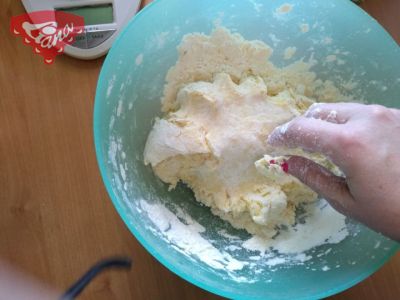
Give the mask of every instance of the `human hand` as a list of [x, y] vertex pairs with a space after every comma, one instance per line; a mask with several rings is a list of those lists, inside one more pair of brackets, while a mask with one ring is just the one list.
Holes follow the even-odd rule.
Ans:
[[305, 114], [275, 129], [270, 135], [268, 141], [273, 146], [295, 148], [299, 147], [310, 152], [318, 152], [325, 155], [343, 171], [344, 177], [336, 176], [328, 170], [312, 161], [300, 156], [293, 156], [288, 159], [289, 173], [296, 177], [320, 195], [328, 200], [335, 209], [400, 242], [400, 110], [392, 109], [377, 105], [365, 105], [353, 103], [341, 103], [323, 104], [313, 104]]

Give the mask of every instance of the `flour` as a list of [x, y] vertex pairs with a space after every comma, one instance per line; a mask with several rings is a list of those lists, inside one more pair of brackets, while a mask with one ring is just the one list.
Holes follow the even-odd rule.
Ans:
[[331, 37], [325, 37], [322, 41], [323, 44], [328, 45], [332, 44], [333, 40]]
[[331, 110], [328, 115], [327, 114], [326, 120], [332, 123], [338, 123], [337, 115], [337, 111], [333, 110]]
[[239, 238], [226, 232], [226, 230], [221, 230], [217, 232], [219, 233], [218, 234], [226, 238], [231, 239], [239, 239]]
[[255, 0], [249, 0], [249, 1], [253, 6], [255, 11], [258, 13], [260, 12], [263, 6], [263, 4], [259, 3]]
[[207, 240], [201, 236], [201, 233], [205, 232], [205, 228], [195, 221], [189, 216], [181, 212], [180, 215], [183, 219], [183, 222], [174, 214], [164, 206], [159, 204], [150, 204], [144, 200], [140, 200], [140, 207], [145, 211], [150, 219], [159, 230], [164, 237], [172, 244], [176, 246], [177, 250], [187, 255], [193, 255], [206, 264], [216, 269], [223, 269], [230, 271], [241, 270], [246, 263], [237, 260], [233, 258], [229, 254], [221, 252], [217, 249]]
[[118, 147], [118, 145], [114, 138], [110, 141], [110, 145], [108, 151], [108, 156], [113, 165], [115, 169], [118, 169], [118, 166], [116, 158]]
[[[244, 240], [223, 230], [217, 231], [220, 236], [229, 240], [232, 244], [221, 249], [204, 236], [206, 229], [178, 207], [176, 207], [176, 214], [161, 204], [151, 204], [144, 200], [140, 200], [140, 209], [145, 212], [157, 230], [153, 231], [167, 241], [176, 250], [193, 259], [197, 259], [216, 270], [224, 270], [233, 279], [239, 282], [247, 281], [239, 273], [245, 268], [252, 270], [256, 275], [268, 270], [275, 271], [278, 266], [302, 265], [314, 257], [306, 252], [324, 244], [336, 244], [343, 240], [349, 234], [345, 222], [345, 217], [333, 210], [323, 199], [318, 205], [310, 204], [306, 207], [304, 215], [306, 223], [299, 223], [287, 230], [283, 230], [273, 239], [257, 236]], [[245, 250], [249, 253], [245, 258], [234, 258], [233, 254]], [[315, 256], [319, 258], [330, 253], [332, 249], [331, 248]], [[331, 268], [325, 265], [322, 270], [326, 271]], [[252, 255], [256, 251], [259, 255]]]
[[136, 57], [135, 62], [136, 66], [140, 66], [142, 64], [144, 56], [142, 55], [144, 54], [140, 54]]
[[322, 269], [322, 271], [327, 271], [331, 269], [327, 266], [324, 266]]
[[270, 33], [268, 36], [269, 36], [270, 40], [271, 40], [274, 47], [278, 47], [277, 46], [281, 41], [281, 40], [277, 38], [275, 34]]
[[118, 103], [117, 110], [117, 114], [116, 112], [117, 117], [120, 117], [123, 110], [123, 103], [121, 99]]
[[278, 257], [274, 258], [273, 258], [269, 260], [268, 260], [266, 264], [269, 266], [274, 266], [285, 263], [287, 261], [283, 258]]
[[318, 205], [311, 204], [306, 207], [306, 216], [305, 223], [299, 223], [287, 230], [281, 230], [280, 234], [275, 239], [265, 239], [258, 236], [254, 236], [242, 244], [246, 249], [262, 253], [266, 253], [269, 249], [278, 251], [279, 253], [290, 254], [302, 253], [315, 247], [325, 244], [336, 244], [344, 240], [349, 233], [346, 227], [345, 217], [336, 211], [324, 201], [320, 201]]
[[336, 61], [337, 58], [336, 55], [328, 55], [326, 58], [326, 62], [332, 62]]
[[116, 80], [116, 75], [114, 74], [108, 82], [108, 84], [106, 94], [106, 98], [109, 98], [111, 94], [113, 88]]

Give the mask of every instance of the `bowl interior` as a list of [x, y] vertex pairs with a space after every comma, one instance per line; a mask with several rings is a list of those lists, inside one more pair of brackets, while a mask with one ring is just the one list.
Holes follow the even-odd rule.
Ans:
[[[256, 253], [232, 246], [249, 237], [245, 232], [235, 229], [212, 215], [209, 209], [196, 202], [191, 191], [182, 185], [169, 192], [168, 187], [155, 177], [150, 168], [143, 165], [143, 152], [146, 139], [156, 116], [160, 116], [160, 102], [166, 73], [178, 58], [176, 48], [185, 34], [193, 32], [210, 33], [216, 23], [239, 33], [249, 40], [256, 39], [262, 40], [274, 48], [272, 60], [279, 67], [302, 58], [307, 59], [313, 56], [319, 63], [313, 69], [321, 79], [331, 79], [345, 91], [349, 81], [354, 82], [351, 94], [370, 103], [379, 103], [393, 107], [399, 107], [400, 83], [400, 48], [374, 20], [348, 0], [315, 1], [207, 0], [200, 1], [160, 0], [148, 6], [132, 20], [117, 40], [106, 59], [100, 76], [96, 94], [94, 124], [96, 152], [103, 179], [113, 202], [127, 226], [148, 251], [172, 271], [193, 283], [210, 291], [229, 298], [274, 299], [295, 299], [321, 298], [340, 291], [356, 283], [369, 275], [382, 265], [397, 249], [396, 243], [350, 220], [348, 224], [351, 235], [339, 244], [320, 246], [305, 254], [313, 257], [301, 264], [279, 264], [267, 266], [262, 259], [254, 262], [251, 258]], [[211, 265], [202, 257], [197, 256], [178, 244], [185, 241], [173, 239], [173, 234], [168, 233], [170, 222], [180, 222], [194, 226], [202, 225], [205, 231], [198, 233], [206, 244], [216, 248], [227, 260], [220, 263], [224, 266], [233, 261], [249, 262], [242, 270], [234, 270], [217, 265]], [[293, 45], [298, 49], [291, 60], [282, 60], [284, 49]], [[279, 13], [278, 8], [287, 3], [291, 5], [288, 13]], [[328, 63], [325, 58], [334, 54], [336, 61]]]

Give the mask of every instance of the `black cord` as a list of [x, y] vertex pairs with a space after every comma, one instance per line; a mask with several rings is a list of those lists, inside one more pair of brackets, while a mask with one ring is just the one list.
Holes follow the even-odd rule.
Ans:
[[103, 260], [99, 262], [88, 270], [84, 275], [69, 288], [66, 291], [61, 297], [60, 300], [71, 300], [78, 296], [83, 290], [92, 280], [95, 277], [101, 272], [106, 269], [115, 268], [131, 269], [132, 262], [130, 258], [117, 257], [115, 258], [111, 258]]

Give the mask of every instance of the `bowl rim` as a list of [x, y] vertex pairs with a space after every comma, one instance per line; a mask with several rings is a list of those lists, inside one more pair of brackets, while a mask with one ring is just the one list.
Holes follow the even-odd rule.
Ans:
[[[147, 243], [146, 239], [139, 233], [133, 225], [129, 222], [128, 217], [119, 203], [118, 198], [113, 191], [111, 182], [107, 174], [107, 169], [103, 157], [102, 142], [100, 128], [101, 119], [99, 110], [100, 102], [104, 95], [100, 95], [100, 91], [104, 90], [103, 86], [108, 83], [105, 79], [111, 64], [109, 62], [122, 40], [129, 30], [135, 23], [146, 15], [148, 11], [158, 4], [168, 0], [154, 0], [137, 13], [128, 23], [117, 37], [112, 46], [103, 63], [99, 76], [95, 93], [93, 120], [94, 143], [97, 163], [100, 170], [102, 180], [106, 188], [108, 194], [115, 208], [129, 230], [144, 248], [159, 262], [176, 275], [188, 282], [208, 292], [230, 299], [247, 299], [247, 296], [238, 296], [233, 293], [221, 290], [205, 283], [197, 279], [189, 273], [185, 273], [177, 268]], [[381, 260], [377, 261], [375, 265], [370, 270], [363, 272], [352, 280], [344, 283], [332, 289], [306, 296], [301, 298], [297, 298], [297, 300], [305, 300], [325, 298], [339, 293], [346, 290], [362, 281], [373, 274], [385, 264], [400, 248], [400, 244], [396, 243]], [[387, 32], [378, 24], [384, 34], [386, 32], [386, 38], [393, 40]], [[357, 7], [352, 1], [348, 1], [349, 6], [353, 5]], [[263, 296], [262, 299], [268, 299]], [[373, 18], [367, 14], [369, 18]], [[364, 12], [361, 8], [360, 11]]]

